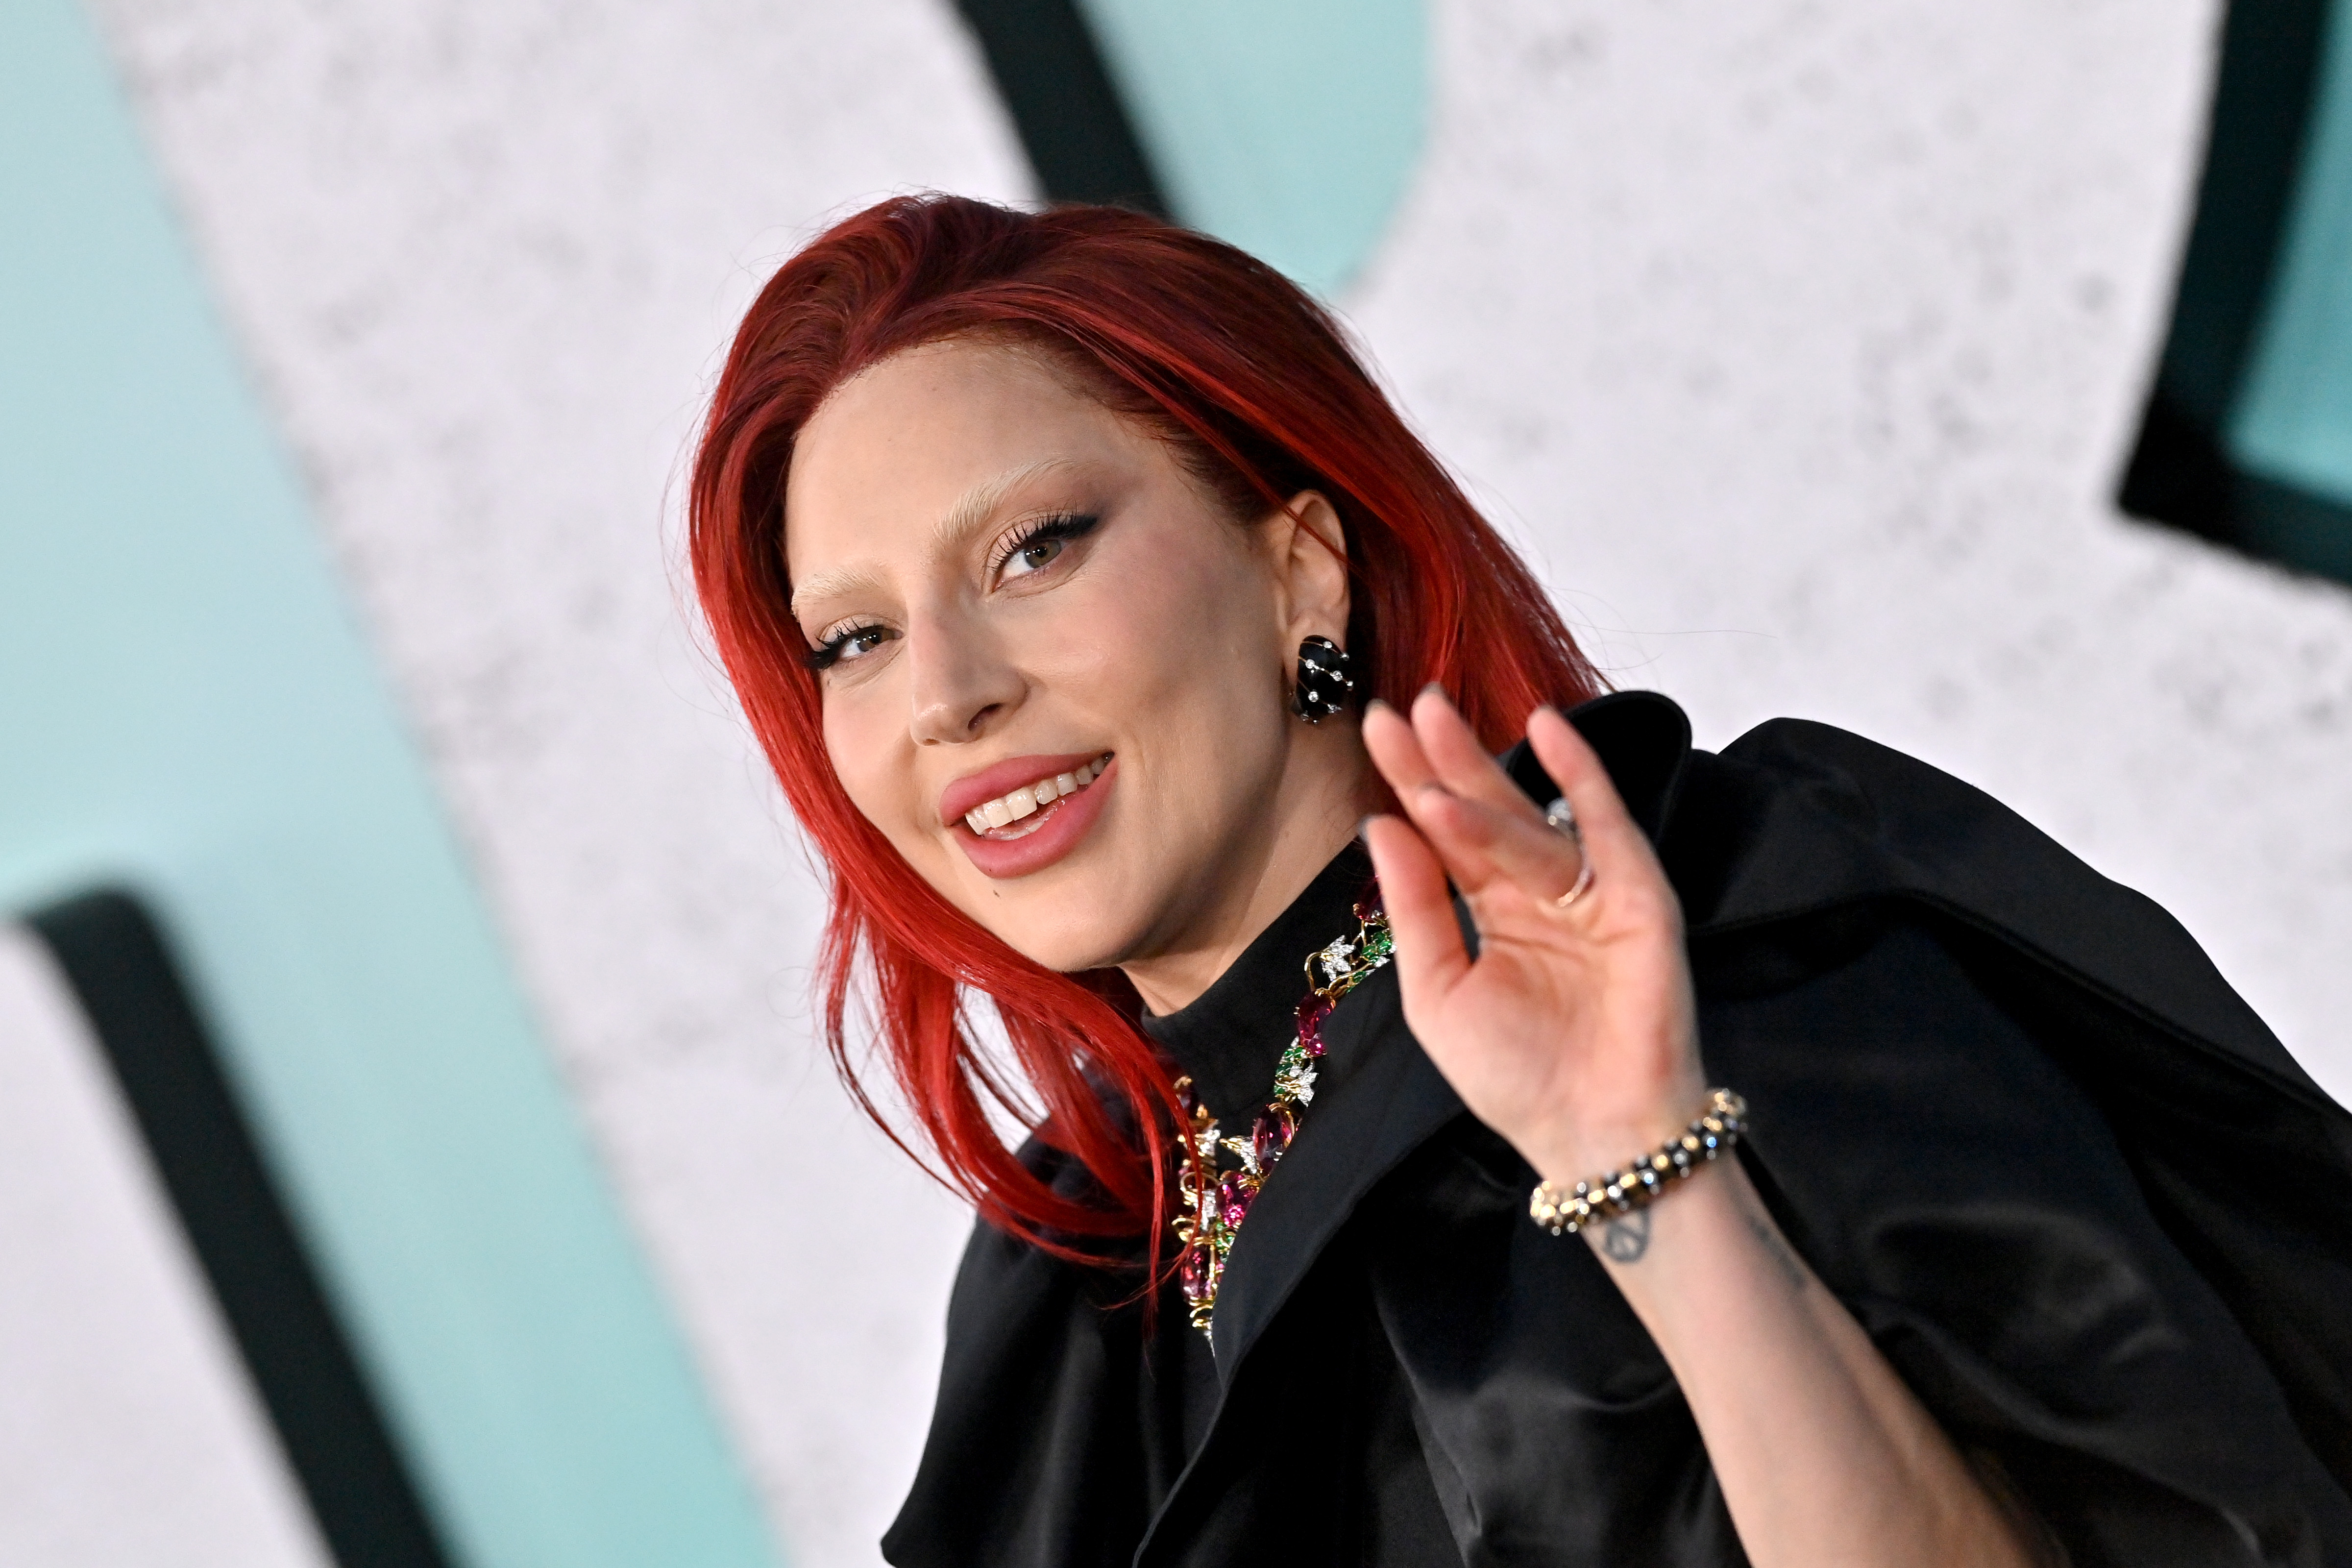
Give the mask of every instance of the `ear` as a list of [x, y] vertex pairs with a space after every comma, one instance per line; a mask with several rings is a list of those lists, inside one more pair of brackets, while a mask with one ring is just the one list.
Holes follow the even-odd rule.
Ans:
[[1301, 491], [1265, 520], [1264, 537], [1277, 590], [1276, 609], [1283, 617], [1286, 643], [1291, 647], [1308, 636], [1319, 635], [1345, 646], [1351, 598], [1344, 529], [1334, 507], [1319, 491]]

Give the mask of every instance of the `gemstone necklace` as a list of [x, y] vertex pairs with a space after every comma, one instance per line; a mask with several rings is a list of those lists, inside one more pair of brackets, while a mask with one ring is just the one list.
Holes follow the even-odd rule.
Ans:
[[[1248, 1138], [1221, 1137], [1219, 1124], [1193, 1093], [1191, 1078], [1179, 1077], [1174, 1085], [1189, 1129], [1177, 1172], [1181, 1206], [1172, 1225], [1179, 1246], [1178, 1278], [1190, 1309], [1191, 1326], [1209, 1334], [1226, 1258], [1252, 1204], [1294, 1136], [1310, 1100], [1322, 1055], [1321, 1025], [1339, 1001], [1361, 982], [1391, 961], [1394, 942], [1376, 889], [1352, 907], [1360, 929], [1310, 955], [1305, 963], [1309, 990], [1297, 1009], [1297, 1035], [1279, 1058], [1271, 1100], [1257, 1115]], [[1219, 1170], [1220, 1149], [1236, 1156], [1239, 1165]]]

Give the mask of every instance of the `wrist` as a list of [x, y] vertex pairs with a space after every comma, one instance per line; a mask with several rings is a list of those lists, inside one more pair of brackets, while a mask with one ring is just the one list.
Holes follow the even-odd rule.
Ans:
[[1643, 1103], [1567, 1118], [1520, 1143], [1521, 1152], [1540, 1180], [1562, 1186], [1591, 1180], [1643, 1158], [1685, 1132], [1694, 1118], [1705, 1110], [1710, 1089], [1695, 1077], [1644, 1099]]
[[1529, 1197], [1530, 1216], [1538, 1226], [1559, 1235], [1621, 1219], [1646, 1208], [1735, 1147], [1746, 1129], [1745, 1100], [1727, 1089], [1710, 1089], [1697, 1113], [1684, 1128], [1632, 1158], [1571, 1182], [1548, 1177], [1535, 1187]]

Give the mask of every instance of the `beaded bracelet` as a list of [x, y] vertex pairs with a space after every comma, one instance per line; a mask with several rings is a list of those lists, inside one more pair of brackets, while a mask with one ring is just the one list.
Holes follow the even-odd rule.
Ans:
[[1556, 1236], [1575, 1233], [1584, 1226], [1622, 1216], [1657, 1200], [1668, 1188], [1668, 1182], [1685, 1178], [1736, 1144], [1747, 1127], [1745, 1099], [1727, 1088], [1714, 1088], [1701, 1111], [1684, 1132], [1653, 1152], [1593, 1181], [1576, 1183], [1572, 1193], [1565, 1194], [1549, 1180], [1537, 1184], [1530, 1196], [1529, 1212], [1535, 1223]]

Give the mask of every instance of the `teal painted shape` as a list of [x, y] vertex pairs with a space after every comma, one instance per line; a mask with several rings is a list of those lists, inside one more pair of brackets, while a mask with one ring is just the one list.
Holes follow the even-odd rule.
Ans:
[[1419, 0], [1079, 0], [1175, 216], [1249, 251], [1327, 299], [1345, 285], [1369, 256], [1409, 181], [1424, 140], [1428, 109], [1428, 22]]
[[421, 769], [339, 592], [299, 494], [165, 207], [89, 23], [70, 0], [11, 0], [0, 9], [0, 900], [20, 906], [109, 877], [141, 888], [166, 919], [454, 1552], [476, 1568], [750, 1568], [775, 1561], [755, 1507], [586, 1146]]
[[2332, 7], [2295, 201], [2283, 241], [2268, 305], [2231, 420], [2229, 445], [2239, 464], [2250, 472], [2352, 506], [2352, 0], [2336, 0]]

